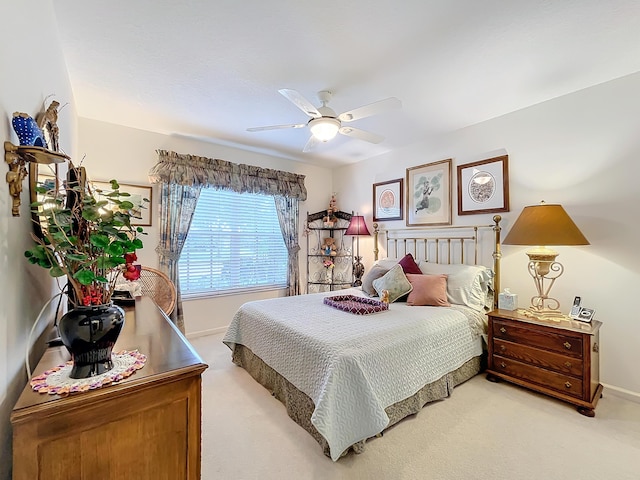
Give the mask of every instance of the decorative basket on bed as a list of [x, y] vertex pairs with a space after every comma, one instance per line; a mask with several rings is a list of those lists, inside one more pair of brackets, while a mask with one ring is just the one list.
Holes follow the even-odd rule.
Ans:
[[326, 305], [357, 315], [365, 315], [385, 311], [389, 309], [388, 304], [374, 299], [360, 297], [353, 295], [337, 295], [333, 296], [325, 297], [323, 301]]

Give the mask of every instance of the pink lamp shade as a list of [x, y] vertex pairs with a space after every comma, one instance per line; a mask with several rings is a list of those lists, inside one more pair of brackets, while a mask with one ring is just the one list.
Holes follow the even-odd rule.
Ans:
[[344, 235], [363, 236], [369, 236], [371, 235], [368, 229], [363, 216], [355, 215], [351, 217], [350, 223]]

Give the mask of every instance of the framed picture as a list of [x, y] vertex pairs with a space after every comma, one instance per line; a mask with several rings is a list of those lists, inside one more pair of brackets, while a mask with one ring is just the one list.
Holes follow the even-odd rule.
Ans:
[[451, 225], [451, 159], [435, 162], [406, 169], [407, 226], [444, 225]]
[[403, 220], [403, 178], [373, 184], [373, 221], [398, 220]]
[[457, 166], [458, 215], [463, 215], [504, 212], [509, 211], [508, 161], [508, 156], [505, 155], [463, 165]]
[[[126, 198], [135, 205], [131, 216], [136, 218], [130, 224], [136, 226], [152, 226], [152, 212], [151, 208], [152, 202], [152, 187], [119, 183], [121, 192], [129, 193], [131, 196]], [[106, 181], [94, 181], [90, 181], [94, 188], [108, 192], [112, 191], [110, 182]]]
[[575, 319], [580, 321], [587, 322], [591, 322], [596, 312], [592, 309], [581, 307], [578, 315]]

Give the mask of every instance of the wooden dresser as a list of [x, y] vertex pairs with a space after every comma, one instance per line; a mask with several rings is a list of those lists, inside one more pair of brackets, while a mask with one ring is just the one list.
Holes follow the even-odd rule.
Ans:
[[491, 381], [505, 380], [562, 400], [575, 405], [581, 414], [591, 417], [595, 416], [595, 407], [602, 394], [602, 386], [599, 382], [599, 329], [602, 323], [594, 320], [590, 323], [568, 320], [540, 320], [520, 315], [517, 311], [498, 310], [489, 313], [488, 365], [487, 379]]
[[[138, 349], [148, 357], [145, 366], [128, 378], [116, 384], [83, 393], [77, 393], [64, 397], [33, 392], [29, 384], [23, 391], [11, 415], [13, 430], [13, 480], [53, 479], [168, 479], [200, 479], [201, 431], [201, 374], [207, 367], [183, 336], [149, 298], [137, 299], [135, 307], [126, 307], [125, 325], [113, 351]], [[37, 375], [68, 360], [69, 356], [64, 347], [49, 348], [33, 373]]]

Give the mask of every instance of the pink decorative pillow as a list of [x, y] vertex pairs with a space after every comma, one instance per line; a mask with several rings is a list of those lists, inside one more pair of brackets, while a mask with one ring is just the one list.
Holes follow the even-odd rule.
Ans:
[[443, 274], [438, 275], [412, 274], [406, 274], [407, 278], [413, 287], [407, 298], [407, 305], [418, 306], [450, 306], [447, 297], [447, 275]]
[[419, 267], [411, 253], [408, 253], [398, 262], [401, 266], [405, 274], [423, 274]]

